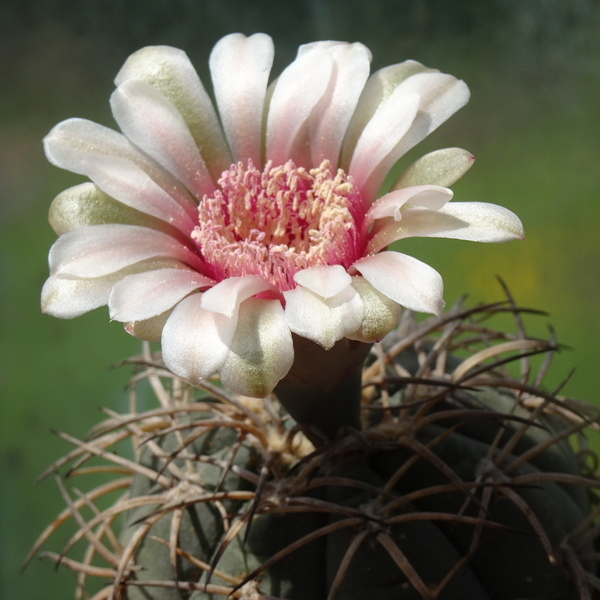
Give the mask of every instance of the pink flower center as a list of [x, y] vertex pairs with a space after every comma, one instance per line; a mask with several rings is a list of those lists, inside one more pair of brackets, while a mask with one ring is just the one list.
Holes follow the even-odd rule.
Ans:
[[275, 167], [269, 162], [261, 173], [249, 160], [247, 166], [240, 162], [223, 173], [219, 183], [219, 188], [212, 197], [205, 196], [199, 206], [199, 223], [192, 235], [215, 280], [220, 281], [226, 278], [254, 274], [270, 282], [282, 291], [295, 288], [293, 277], [297, 271], [314, 266], [339, 264], [347, 268], [361, 256], [364, 245], [361, 229], [364, 213], [361, 197], [352, 180], [340, 169], [334, 174], [328, 161], [309, 171], [289, 161], [284, 165]]

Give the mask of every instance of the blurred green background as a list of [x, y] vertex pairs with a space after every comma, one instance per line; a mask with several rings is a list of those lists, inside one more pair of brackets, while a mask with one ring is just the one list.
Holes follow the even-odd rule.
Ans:
[[[81, 179], [48, 165], [43, 155], [41, 139], [55, 123], [71, 116], [85, 117], [113, 127], [108, 104], [113, 78], [128, 54], [145, 45], [168, 44], [185, 49], [208, 84], [207, 55], [217, 39], [230, 32], [267, 32], [276, 40], [276, 73], [292, 59], [299, 44], [321, 38], [364, 42], [374, 53], [373, 69], [410, 57], [466, 80], [472, 91], [472, 102], [408, 156], [405, 163], [432, 149], [459, 145], [477, 156], [474, 168], [454, 187], [457, 201], [478, 200], [501, 204], [517, 212], [525, 224], [525, 242], [486, 246], [446, 240], [411, 240], [402, 247], [438, 269], [444, 276], [448, 304], [466, 292], [470, 302], [498, 300], [503, 296], [495, 278], [502, 276], [520, 304], [547, 310], [551, 317], [534, 319], [530, 331], [543, 336], [551, 321], [561, 342], [570, 347], [557, 357], [547, 386], [554, 386], [574, 367], [578, 368], [563, 393], [596, 401], [600, 281], [599, 211], [600, 163], [600, 4], [594, 0], [491, 0], [483, 3], [466, 0], [304, 0], [286, 3], [269, 0], [0, 0], [0, 261], [1, 326], [0, 367], [2, 398], [0, 406], [0, 599], [72, 598], [73, 580], [66, 568], [56, 571], [49, 562], [35, 560], [21, 576], [17, 570], [36, 536], [64, 505], [52, 479], [34, 486], [35, 477], [71, 447], [50, 433], [52, 427], [80, 437], [101, 418], [97, 406], [125, 409], [128, 369], [110, 369], [111, 365], [139, 351], [139, 344], [114, 323], [109, 325], [105, 309], [66, 323], [39, 313], [39, 293], [47, 274], [46, 255], [55, 237], [46, 220], [48, 206], [57, 193]], [[66, 534], [58, 534], [51, 545], [58, 552]]]

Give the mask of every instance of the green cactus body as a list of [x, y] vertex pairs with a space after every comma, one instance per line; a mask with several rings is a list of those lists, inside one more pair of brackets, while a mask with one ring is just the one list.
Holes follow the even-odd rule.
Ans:
[[[357, 536], [365, 535], [340, 584], [336, 597], [352, 600], [367, 597], [377, 600], [422, 598], [380, 540], [387, 535], [431, 593], [471, 550], [473, 554], [436, 597], [450, 599], [460, 597], [484, 600], [522, 598], [578, 598], [574, 585], [549, 554], [524, 510], [531, 510], [554, 549], [578, 527], [590, 510], [585, 488], [544, 480], [526, 485], [511, 485], [511, 478], [536, 476], [551, 466], [554, 473], [578, 474], [578, 464], [572, 451], [559, 442], [520, 465], [509, 477], [493, 461], [489, 449], [505, 425], [496, 418], [478, 417], [451, 430], [445, 422], [431, 422], [415, 433], [385, 422], [364, 433], [365, 442], [332, 454], [307, 474], [297, 491], [320, 478], [325, 482], [308, 497], [328, 507], [326, 512], [308, 511], [304, 494], [281, 496], [278, 501], [290, 508], [304, 505], [306, 512], [271, 513], [275, 490], [264, 490], [264, 512], [255, 515], [245, 544], [246, 524], [218, 559], [216, 569], [240, 580], [302, 537], [352, 517], [348, 510], [373, 518], [339, 529], [307, 543], [277, 562], [258, 578], [260, 594], [283, 599], [326, 598], [347, 552]], [[198, 502], [186, 507], [177, 543], [181, 549], [210, 565], [224, 536], [223, 517], [212, 503]], [[137, 552], [138, 580], [167, 580], [175, 577], [167, 545], [153, 540], [151, 536], [169, 540], [173, 514], [169, 513], [152, 528]], [[187, 449], [200, 456], [228, 459], [231, 431], [218, 431], [211, 449], [207, 452], [205, 434]], [[128, 587], [129, 600], [175, 600], [188, 595], [172, 588], [141, 588]], [[507, 459], [508, 464], [552, 435], [540, 426], [530, 427]], [[197, 469], [203, 490], [215, 491], [223, 469], [206, 462]], [[255, 452], [242, 444], [232, 464], [256, 474], [261, 461]], [[474, 393], [472, 400], [494, 409], [510, 397], [491, 389]], [[248, 482], [230, 471], [218, 489], [232, 491], [251, 488]], [[178, 577], [183, 581], [201, 581], [200, 574], [187, 560], [178, 560]], [[131, 494], [149, 495], [157, 485], [138, 475]], [[151, 512], [147, 507], [128, 513], [129, 531], [134, 532], [142, 518]], [[242, 502], [223, 501], [228, 513], [248, 514]], [[419, 457], [383, 496], [386, 484], [414, 458]], [[198, 600], [220, 597], [204, 591], [196, 591], [189, 597]], [[462, 490], [440, 466], [450, 470], [466, 486]], [[509, 440], [520, 422], [511, 422], [503, 437]], [[173, 433], [163, 442], [164, 451], [173, 451]], [[232, 584], [213, 574], [211, 584], [225, 586]], [[490, 502], [484, 506], [481, 492], [490, 490]], [[438, 486], [442, 489], [419, 497], [419, 493]], [[481, 530], [477, 541], [474, 524], [479, 518]], [[448, 518], [454, 514], [470, 519], [465, 522]], [[157, 459], [154, 455], [147, 466], [156, 468]], [[342, 477], [346, 484], [326, 483]], [[370, 492], [358, 486], [365, 484], [374, 488]], [[466, 487], [479, 479], [479, 487]], [[591, 554], [590, 543], [582, 550]]]
[[[114, 431], [132, 430], [137, 462], [131, 461], [132, 484], [116, 506], [122, 517], [113, 581], [97, 599], [158, 600], [213, 600], [230, 597], [246, 600], [441, 600], [592, 599], [596, 585], [594, 551], [597, 480], [586, 471], [572, 443], [583, 440], [581, 430], [597, 416], [594, 408], [557, 398], [501, 373], [495, 364], [463, 371], [460, 360], [449, 356], [429, 332], [436, 327], [422, 325], [423, 335], [401, 353], [392, 339], [382, 346], [378, 361], [370, 360], [365, 370], [361, 431], [343, 426], [334, 439], [315, 448], [275, 400], [259, 401], [235, 396], [209, 384], [202, 393], [151, 365], [146, 374], [161, 393], [163, 408], [158, 412], [116, 416], [99, 428], [91, 442], [80, 447], [77, 455], [85, 458], [92, 442], [106, 454]], [[99, 512], [86, 527], [102, 527], [104, 513]], [[456, 347], [460, 326], [455, 335], [447, 338], [447, 348]], [[80, 575], [82, 590], [90, 574]], [[69, 565], [82, 573], [81, 562]], [[473, 321], [464, 330], [472, 333]], [[539, 341], [540, 349], [552, 346]]]

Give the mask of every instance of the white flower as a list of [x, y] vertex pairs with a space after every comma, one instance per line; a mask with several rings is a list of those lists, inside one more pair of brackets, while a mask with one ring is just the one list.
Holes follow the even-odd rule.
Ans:
[[370, 51], [360, 43], [319, 42], [300, 47], [296, 60], [268, 87], [274, 49], [269, 36], [232, 34], [219, 41], [209, 57], [218, 115], [185, 52], [169, 47], [147, 47], [130, 56], [119, 73], [110, 106], [123, 134], [80, 118], [59, 123], [44, 140], [47, 157], [55, 165], [87, 176], [93, 181], [64, 191], [53, 202], [49, 218], [59, 237], [50, 252], [50, 276], [42, 292], [42, 310], [58, 317], [71, 318], [108, 303], [111, 318], [125, 323], [126, 330], [142, 339], [162, 340], [164, 362], [175, 373], [195, 383], [218, 372], [226, 386], [245, 395], [266, 396], [288, 372], [294, 360], [292, 333], [330, 348], [343, 337], [372, 343], [396, 325], [401, 306], [438, 315], [442, 308], [442, 279], [435, 270], [410, 256], [385, 250], [392, 241], [417, 236], [496, 242], [522, 237], [522, 224], [512, 212], [492, 204], [451, 202], [449, 186], [469, 168], [473, 157], [456, 147], [427, 155], [408, 169], [388, 194], [376, 199], [383, 180], [397, 160], [467, 102], [470, 93], [464, 82], [411, 61], [384, 68], [369, 77]]

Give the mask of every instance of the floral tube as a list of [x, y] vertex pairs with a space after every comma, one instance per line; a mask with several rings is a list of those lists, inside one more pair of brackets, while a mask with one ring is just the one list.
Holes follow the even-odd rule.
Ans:
[[107, 303], [111, 319], [123, 322], [127, 331], [142, 339], [161, 340], [165, 365], [193, 383], [218, 373], [227, 388], [257, 398], [269, 394], [295, 363], [293, 334], [329, 349], [344, 339], [370, 343], [379, 340], [396, 325], [402, 307], [438, 315], [443, 308], [441, 275], [413, 257], [387, 250], [390, 243], [409, 237], [442, 237], [485, 242], [502, 242], [523, 237], [522, 223], [512, 212], [490, 203], [454, 203], [448, 187], [470, 167], [473, 157], [466, 151], [453, 147], [429, 154], [410, 166], [387, 194], [377, 197], [385, 177], [397, 160], [468, 101], [469, 91], [464, 82], [409, 60], [369, 75], [370, 51], [360, 43], [320, 42], [300, 46], [296, 59], [269, 85], [274, 50], [270, 36], [231, 34], [220, 40], [211, 53], [210, 64], [216, 110], [185, 52], [165, 46], [143, 48], [128, 58], [117, 77], [110, 105], [122, 133], [79, 118], [60, 122], [45, 139], [46, 156], [56, 166], [87, 176], [92, 181], [61, 192], [50, 208], [50, 221], [59, 237], [50, 252], [50, 275], [41, 294], [44, 313], [70, 319]]

